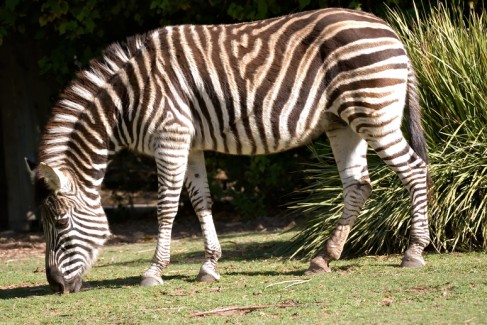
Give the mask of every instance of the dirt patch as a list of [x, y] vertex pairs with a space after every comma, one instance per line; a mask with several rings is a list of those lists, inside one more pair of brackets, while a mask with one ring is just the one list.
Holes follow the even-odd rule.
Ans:
[[5, 262], [13, 259], [22, 258], [28, 256], [34, 256], [36, 255], [43, 256], [45, 249], [45, 243], [44, 238], [42, 234], [32, 233], [16, 233], [12, 231], [0, 232], [0, 260]]
[[[114, 245], [122, 243], [131, 243], [151, 241], [156, 239], [157, 233], [157, 227], [156, 209], [145, 206], [144, 208], [113, 210], [107, 213], [112, 234], [106, 245]], [[273, 217], [258, 217], [252, 220], [243, 220], [227, 204], [216, 204], [214, 208], [214, 221], [218, 234], [255, 231], [262, 232], [290, 229], [296, 225], [294, 218], [278, 213]], [[0, 232], [0, 260], [4, 261], [31, 256], [44, 256], [45, 248], [45, 240], [42, 232], [19, 233], [12, 231]], [[182, 207], [181, 212], [176, 218], [173, 228], [173, 238], [176, 239], [188, 237], [201, 236], [200, 226], [194, 212], [188, 207]]]

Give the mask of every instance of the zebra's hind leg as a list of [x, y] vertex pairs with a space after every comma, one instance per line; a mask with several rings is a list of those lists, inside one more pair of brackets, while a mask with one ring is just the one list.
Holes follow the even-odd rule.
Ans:
[[215, 228], [211, 211], [212, 201], [209, 189], [204, 157], [204, 153], [201, 151], [190, 152], [185, 183], [187, 189], [194, 209], [200, 222], [202, 232], [204, 240], [205, 254], [205, 261], [202, 265], [196, 280], [203, 282], [212, 282], [220, 279], [220, 275], [216, 269], [217, 262], [221, 255], [221, 249]]
[[401, 266], [406, 267], [420, 267], [426, 264], [422, 256], [423, 249], [430, 243], [427, 210], [427, 168], [426, 164], [414, 151], [406, 141], [401, 131], [399, 129], [394, 132], [381, 137], [368, 140], [369, 144], [389, 167], [398, 175], [403, 184], [407, 189], [410, 195], [412, 204], [412, 216], [410, 238], [410, 244], [404, 255]]
[[367, 143], [347, 125], [339, 123], [335, 123], [334, 128], [325, 131], [329, 139], [343, 186], [344, 206], [342, 214], [335, 228], [326, 243], [324, 248], [311, 262], [306, 274], [313, 274], [327, 272], [331, 272], [329, 265], [330, 261], [339, 259], [350, 231], [365, 202], [369, 196], [372, 189], [368, 172], [366, 155], [367, 151]]

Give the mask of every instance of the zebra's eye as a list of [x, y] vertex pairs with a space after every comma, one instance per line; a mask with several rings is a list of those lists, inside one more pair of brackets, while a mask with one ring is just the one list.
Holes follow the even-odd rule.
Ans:
[[64, 217], [56, 220], [55, 223], [56, 228], [61, 229], [62, 229], [66, 228], [69, 224], [69, 219], [68, 217]]

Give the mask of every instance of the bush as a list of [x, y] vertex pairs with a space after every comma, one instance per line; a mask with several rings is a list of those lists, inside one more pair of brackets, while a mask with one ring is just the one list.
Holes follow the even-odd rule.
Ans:
[[[487, 83], [485, 79], [487, 75], [487, 15], [472, 13], [466, 17], [460, 8], [449, 9], [441, 5], [426, 13], [416, 10], [413, 18], [396, 11], [390, 11], [388, 18], [404, 42], [418, 74], [419, 88], [424, 110], [424, 125], [428, 140], [430, 161], [429, 167], [434, 183], [429, 213], [433, 248], [439, 251], [470, 250], [487, 250], [487, 244]], [[361, 254], [402, 252], [408, 245], [410, 222], [410, 199], [396, 175], [381, 163], [375, 154], [370, 154], [369, 165], [374, 189], [355, 225], [345, 249], [345, 253]], [[296, 212], [309, 216], [302, 231], [295, 237], [289, 248], [295, 254], [304, 254], [309, 257], [314, 255], [324, 244], [341, 213], [342, 203], [340, 180], [328, 144], [319, 142], [312, 150], [318, 161], [305, 171], [313, 184], [301, 191], [309, 194], [306, 199], [298, 202], [293, 206]]]
[[[309, 153], [305, 150], [299, 148], [294, 150], [272, 155], [246, 156], [232, 156], [209, 152], [205, 154], [210, 183], [210, 188], [215, 201], [228, 201], [242, 218], [248, 219], [275, 214], [285, 209], [287, 196], [294, 191], [303, 186], [303, 177], [301, 169], [302, 162], [309, 159]], [[225, 179], [220, 179], [215, 175], [223, 173]]]

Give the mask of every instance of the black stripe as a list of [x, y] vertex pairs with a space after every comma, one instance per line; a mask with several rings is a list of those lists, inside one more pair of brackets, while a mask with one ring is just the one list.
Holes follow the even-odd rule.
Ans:
[[346, 84], [343, 84], [339, 86], [330, 94], [329, 99], [327, 105], [329, 109], [341, 94], [347, 91], [355, 90], [359, 90], [365, 88], [382, 88], [382, 87], [398, 85], [406, 81], [402, 79], [388, 78], [376, 78], [372, 79], [366, 78], [359, 80], [350, 82]]

